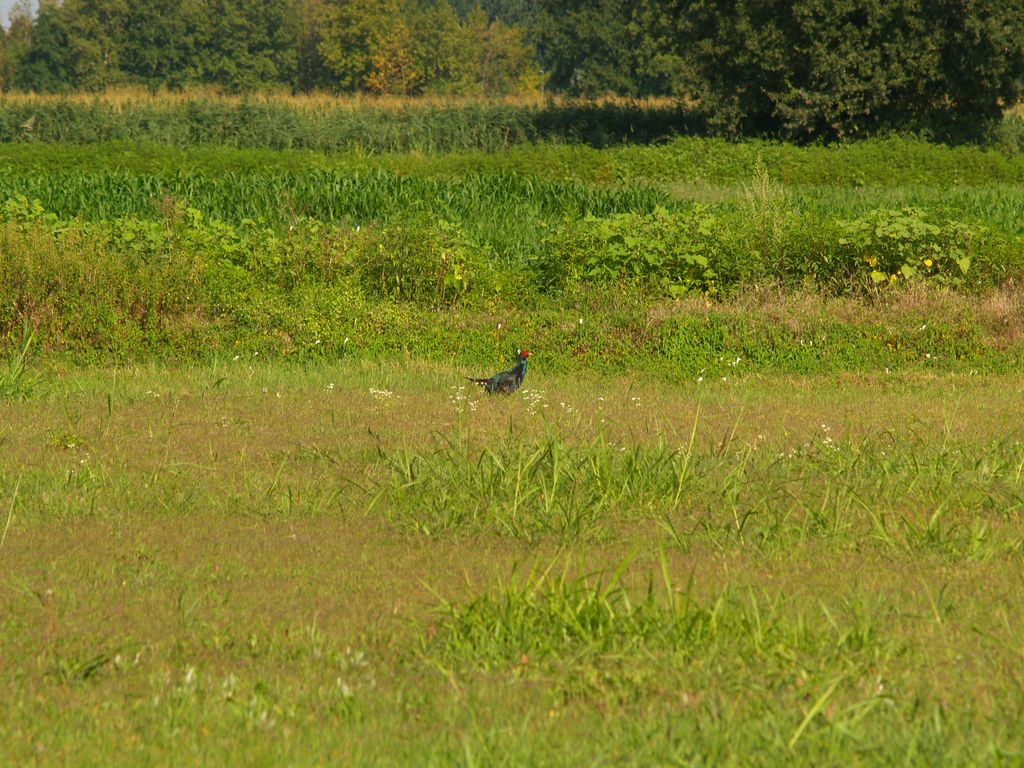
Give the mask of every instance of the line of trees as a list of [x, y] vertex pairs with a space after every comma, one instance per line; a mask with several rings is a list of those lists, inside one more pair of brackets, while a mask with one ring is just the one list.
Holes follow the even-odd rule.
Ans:
[[1024, 3], [1001, 0], [146, 0], [44, 0], [34, 16], [23, 5], [0, 38], [0, 89], [54, 92], [135, 83], [155, 89], [211, 84], [232, 93], [271, 88], [398, 94], [509, 95], [544, 91], [577, 96], [612, 94], [631, 96], [668, 95], [697, 101], [712, 126], [724, 133], [752, 133], [798, 138], [845, 138], [893, 129], [929, 129], [941, 135], [974, 136], [984, 133], [1021, 94], [1024, 77]]
[[24, 5], [16, 8], [0, 45], [0, 86], [5, 90], [48, 92], [103, 89], [114, 85], [131, 84], [176, 89], [191, 85], [215, 85], [232, 94], [282, 86], [299, 91], [323, 89], [341, 92], [367, 91], [394, 94], [437, 93], [503, 95], [537, 90], [543, 85], [540, 67], [523, 25], [510, 24], [474, 5], [461, 13], [447, 0], [151, 0], [43, 0], [35, 16]]

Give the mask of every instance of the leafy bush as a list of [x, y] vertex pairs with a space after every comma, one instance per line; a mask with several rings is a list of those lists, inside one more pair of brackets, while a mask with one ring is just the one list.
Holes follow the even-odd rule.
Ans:
[[838, 242], [852, 272], [862, 271], [864, 267], [870, 267], [870, 278], [875, 284], [900, 280], [933, 279], [946, 285], [959, 285], [963, 283], [971, 267], [975, 232], [967, 225], [956, 221], [946, 221], [939, 224], [930, 222], [920, 211], [913, 209], [891, 210], [877, 209], [864, 216], [840, 224], [842, 235]]
[[114, 339], [124, 349], [163, 343], [167, 320], [187, 313], [195, 300], [200, 281], [200, 265], [192, 252], [179, 246], [167, 232], [139, 238], [140, 231], [151, 230], [150, 223], [124, 222], [101, 225], [58, 220], [23, 200], [6, 203], [4, 210], [15, 213], [12, 220], [0, 226], [0, 336], [8, 336], [20, 322], [31, 321], [41, 338], [73, 339], [100, 348], [109, 348]]
[[840, 220], [791, 209], [785, 195], [754, 186], [736, 210], [712, 209], [699, 204], [682, 213], [659, 209], [651, 214], [623, 214], [569, 221], [549, 234], [533, 264], [542, 285], [549, 290], [564, 290], [583, 283], [602, 285], [620, 282], [648, 285], [670, 298], [692, 293], [716, 295], [761, 282], [797, 285], [809, 282], [828, 294], [865, 293], [884, 284], [924, 281], [972, 289], [995, 285], [1024, 269], [1019, 241], [980, 226], [908, 208], [877, 209], [855, 219]]
[[359, 285], [367, 297], [400, 301], [412, 301], [435, 306], [451, 306], [470, 295], [471, 286], [478, 295], [487, 285], [488, 263], [461, 238], [458, 230], [446, 222], [432, 223], [428, 219], [391, 225], [369, 227], [353, 236], [351, 241], [353, 267]]
[[110, 221], [59, 220], [37, 202], [19, 198], [0, 204], [6, 223], [0, 223], [0, 346], [9, 345], [20, 322], [31, 320], [43, 339], [117, 352], [197, 343], [195, 339], [169, 338], [168, 333], [191, 333], [192, 329], [230, 339], [232, 328], [276, 339], [282, 346], [317, 345], [323, 350], [341, 351], [352, 328], [370, 321], [374, 305], [410, 304], [425, 308], [481, 305], [504, 293], [522, 298], [532, 290], [522, 268], [497, 268], [489, 250], [475, 243], [456, 226], [422, 217], [395, 224], [354, 228], [333, 226], [301, 218], [285, 234], [248, 219], [237, 225], [206, 217], [196, 209], [172, 204], [160, 220], [121, 218]]
[[675, 215], [660, 207], [650, 214], [629, 213], [600, 218], [592, 216], [567, 222], [548, 237], [534, 264], [542, 283], [548, 287], [563, 287], [583, 282], [606, 284], [620, 281], [654, 283], [670, 295], [677, 296], [692, 292], [715, 293], [717, 275], [710, 265], [715, 260], [716, 230], [717, 219], [701, 205], [688, 212]]

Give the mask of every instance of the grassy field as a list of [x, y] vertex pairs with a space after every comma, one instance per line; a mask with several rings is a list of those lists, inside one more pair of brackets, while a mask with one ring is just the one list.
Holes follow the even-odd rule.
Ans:
[[[1019, 403], [1024, 386], [1024, 122], [1012, 114], [988, 146], [940, 146], [906, 136], [810, 147], [698, 137], [689, 107], [672, 103], [378, 102], [111, 96], [0, 100], [0, 569], [0, 764], [495, 765], [1021, 765], [1024, 442]], [[490, 399], [464, 378], [498, 371], [521, 345], [532, 352], [524, 391]]]
[[743, 376], [674, 386], [642, 378], [550, 375], [539, 352], [519, 398], [486, 398], [462, 382], [470, 370], [413, 363], [284, 365], [233, 361], [215, 367], [42, 370], [27, 400], [0, 402], [3, 583], [0, 587], [0, 675], [7, 704], [0, 731], [5, 762], [89, 765], [166, 763], [524, 765], [696, 763], [775, 765], [1012, 764], [1021, 758], [1020, 624], [1024, 439], [1018, 423], [1020, 376], [930, 375]]

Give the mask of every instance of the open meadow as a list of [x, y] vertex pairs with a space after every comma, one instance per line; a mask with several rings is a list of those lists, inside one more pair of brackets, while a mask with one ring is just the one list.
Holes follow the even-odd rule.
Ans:
[[[670, 104], [351, 106], [223, 100], [129, 102], [0, 100], [0, 480], [0, 763], [62, 765], [244, 764], [249, 765], [1020, 765], [1024, 760], [1024, 430], [1020, 416], [1024, 380], [1024, 159], [1019, 116], [1007, 116], [1002, 144], [950, 147], [902, 137], [817, 147], [662, 135]], [[506, 368], [520, 346], [531, 351], [524, 387], [510, 397], [490, 396], [465, 379]], [[405, 128], [384, 136], [390, 109]]]

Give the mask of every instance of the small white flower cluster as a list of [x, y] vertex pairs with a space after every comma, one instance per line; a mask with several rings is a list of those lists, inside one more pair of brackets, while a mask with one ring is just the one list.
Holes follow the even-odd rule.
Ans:
[[378, 389], [370, 387], [368, 391], [371, 397], [380, 402], [386, 401], [394, 398], [394, 392], [384, 389]]
[[[786, 451], [779, 453], [778, 457], [782, 459], [791, 458], [799, 456], [803, 456], [814, 450], [815, 444], [812, 439], [799, 446], [793, 447]], [[834, 452], [838, 452], [840, 447], [831, 435], [832, 429], [827, 424], [821, 423], [819, 426], [823, 433], [820, 444], [823, 447]]]
[[466, 391], [466, 385], [453, 386], [451, 388], [452, 392], [449, 396], [449, 400], [453, 403], [456, 413], [463, 413], [467, 410], [475, 412], [478, 406], [478, 401], [470, 398]]
[[538, 408], [547, 408], [548, 404], [544, 402], [544, 392], [540, 390], [524, 389], [520, 391], [522, 397], [526, 402], [527, 412], [532, 415], [536, 415]]

